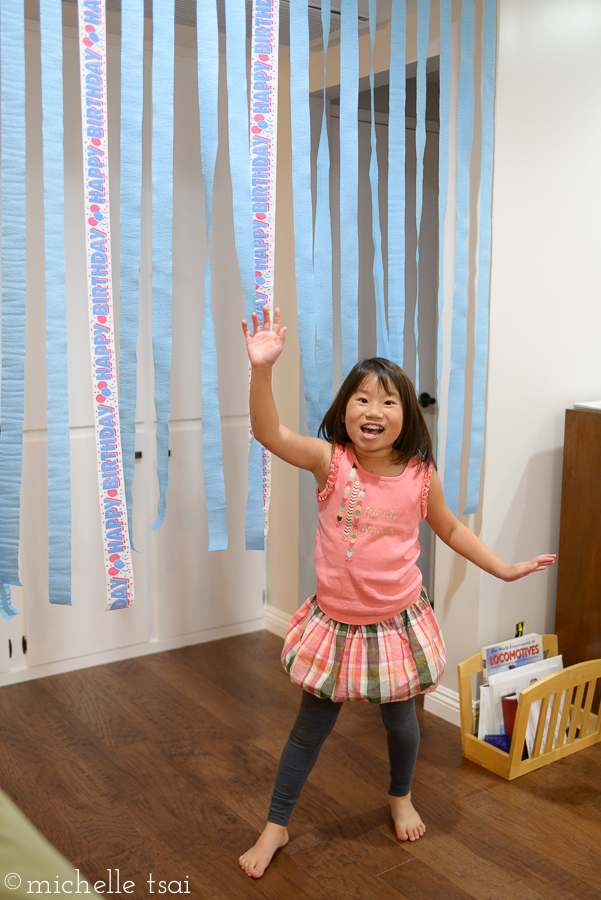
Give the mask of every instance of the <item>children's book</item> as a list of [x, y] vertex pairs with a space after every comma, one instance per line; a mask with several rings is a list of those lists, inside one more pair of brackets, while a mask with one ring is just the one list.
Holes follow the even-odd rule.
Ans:
[[505, 734], [505, 725], [502, 698], [512, 694], [518, 694], [533, 683], [563, 668], [562, 656], [556, 656], [514, 669], [492, 674], [489, 679], [491, 703], [495, 728], [493, 733], [500, 734]]
[[504, 729], [505, 734], [511, 738], [513, 731], [517, 711], [518, 699], [517, 694], [514, 693], [501, 697], [503, 715]]
[[487, 684], [491, 675], [497, 673], [520, 667], [543, 659], [543, 649], [541, 634], [531, 633], [498, 644], [482, 647], [482, 669], [483, 683]]
[[492, 711], [492, 707], [490, 699], [490, 689], [488, 685], [480, 685], [480, 692], [479, 716], [478, 725], [478, 739], [484, 740], [486, 736], [494, 733], [495, 726]]

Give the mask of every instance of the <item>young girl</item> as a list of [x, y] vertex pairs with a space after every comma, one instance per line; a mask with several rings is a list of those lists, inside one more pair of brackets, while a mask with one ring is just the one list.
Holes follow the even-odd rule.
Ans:
[[281, 659], [293, 682], [303, 687], [299, 715], [282, 753], [265, 828], [257, 843], [238, 860], [244, 872], [259, 879], [277, 851], [288, 842], [287, 824], [295, 803], [345, 700], [378, 702], [387, 733], [391, 776], [389, 802], [398, 840], [418, 840], [426, 829], [411, 801], [411, 784], [419, 743], [419, 730], [414, 704], [415, 695], [436, 689], [445, 666], [444, 645], [417, 568], [419, 523], [424, 517], [438, 537], [458, 553], [490, 574], [511, 582], [554, 563], [555, 555], [544, 555], [516, 565], [505, 564], [453, 515], [445, 501], [434, 463], [430, 436], [411, 382], [398, 366], [380, 357], [362, 361], [349, 373], [320, 427], [318, 438], [301, 436], [280, 424], [271, 388], [272, 368], [283, 350], [286, 328], [280, 326], [280, 310], [275, 309], [273, 326], [266, 306], [262, 329], [253, 313], [253, 335], [244, 320], [243, 326], [251, 367], [250, 411], [253, 431], [258, 441], [283, 460], [312, 472], [317, 482], [318, 522], [315, 558], [317, 593], [302, 605], [291, 621]]

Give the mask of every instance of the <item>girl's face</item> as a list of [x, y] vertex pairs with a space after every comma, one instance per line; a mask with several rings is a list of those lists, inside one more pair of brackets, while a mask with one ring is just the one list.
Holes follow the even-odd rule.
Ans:
[[344, 420], [348, 435], [355, 447], [364, 451], [373, 451], [390, 449], [400, 435], [403, 423], [403, 412], [400, 396], [391, 383], [385, 389], [375, 376], [371, 376], [364, 379], [347, 403]]

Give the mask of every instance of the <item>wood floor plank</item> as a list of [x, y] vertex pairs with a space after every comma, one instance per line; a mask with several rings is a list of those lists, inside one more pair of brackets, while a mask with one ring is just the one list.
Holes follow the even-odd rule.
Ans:
[[355, 857], [352, 847], [341, 848], [340, 843], [328, 840], [315, 846], [311, 850], [297, 853], [293, 860], [316, 876], [321, 886], [319, 897], [328, 897], [353, 898], [353, 900], [366, 900], [366, 898], [393, 898], [397, 900], [402, 895], [396, 887], [379, 879], [377, 874]]
[[[503, 799], [504, 812], [518, 846], [528, 846], [528, 865], [538, 876], [544, 872], [547, 858], [560, 861], [560, 869], [573, 876], [572, 884], [579, 882], [585, 897], [587, 881], [591, 889], [598, 887], [601, 868], [601, 822], [593, 823], [566, 808], [553, 804], [541, 804], [528, 792], [511, 783], [501, 785], [470, 799], [468, 808], [478, 811], [484, 820], [493, 820], [501, 795]], [[536, 828], [532, 828], [532, 821], [536, 821]]]
[[108, 679], [106, 667], [98, 667], [95, 671], [81, 670], [62, 674], [41, 680], [40, 685], [48, 692], [48, 701], [66, 705], [102, 743], [108, 750], [144, 739], [145, 734], [137, 729], [135, 723], [136, 716], [132, 714], [132, 709], [123, 686], [120, 692], [112, 692], [109, 699], [106, 692]]
[[433, 872], [431, 868], [419, 859], [407, 863], [379, 876], [380, 880], [391, 886], [395, 887], [402, 897], [413, 900], [417, 898], [434, 897], [438, 900], [471, 900], [472, 895], [458, 885], [449, 880], [445, 875], [439, 872]]
[[[544, 900], [569, 900], [586, 897], [591, 886], [573, 873], [571, 864], [566, 867], [564, 856], [548, 852], [545, 841], [546, 825], [540, 816], [516, 817], [510, 803], [493, 798], [485, 790], [460, 803], [423, 788], [420, 794], [420, 811], [428, 823], [434, 823], [445, 834], [457, 839], [472, 853], [503, 868], [517, 882], [522, 881], [536, 890], [540, 890], [540, 876], [546, 882]], [[570, 885], [570, 889], [556, 887], [559, 882]], [[577, 859], [582, 859], [582, 850], [576, 853]]]
[[278, 758], [296, 716], [300, 699], [300, 689], [292, 687], [278, 664], [270, 666], [275, 679], [283, 678], [289, 689], [275, 697], [265, 693], [259, 703], [250, 709], [244, 696], [234, 696], [219, 683], [211, 672], [205, 670], [191, 654], [184, 657], [171, 653], [164, 653], [143, 659], [143, 664], [214, 716], [228, 723], [234, 721], [247, 740], [251, 740]]
[[13, 754], [9, 747], [0, 740], [0, 788], [15, 802], [30, 821], [44, 824], [44, 833], [48, 840], [68, 859], [78, 858], [89, 851], [89, 846], [87, 841], [49, 795], [46, 786], [42, 786], [24, 770], [19, 759]]
[[51, 813], [43, 802], [44, 793], [52, 798], [52, 802], [87, 841], [88, 853], [103, 852], [112, 853], [126, 841], [139, 844], [140, 838], [135, 829], [124, 821], [113, 805], [118, 791], [118, 773], [112, 764], [111, 758], [79, 720], [64, 707], [48, 705], [46, 693], [41, 686], [34, 683], [11, 686], [0, 691], [0, 704], [3, 708], [2, 741], [13, 755], [15, 765], [41, 787], [39, 807], [31, 817], [34, 824], [50, 839], [54, 824], [49, 828], [47, 819]]
[[516, 878], [503, 867], [498, 865], [487, 857], [485, 841], [483, 844], [483, 853], [476, 854], [458, 837], [440, 832], [435, 825], [429, 828], [426, 839], [414, 843], [411, 847], [411, 853], [433, 872], [466, 891], [475, 900], [541, 900], [540, 893]]

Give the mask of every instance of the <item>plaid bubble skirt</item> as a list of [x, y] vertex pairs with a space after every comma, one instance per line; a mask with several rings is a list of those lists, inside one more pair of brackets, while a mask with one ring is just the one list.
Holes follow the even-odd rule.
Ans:
[[407, 609], [386, 621], [365, 625], [344, 624], [331, 619], [319, 608], [315, 595], [306, 600], [291, 620], [281, 655], [282, 663], [293, 683], [321, 698], [336, 702], [353, 700], [380, 703], [406, 700], [418, 694], [431, 692], [436, 688], [443, 674], [446, 660], [444, 643], [426, 593], [423, 587], [419, 599]]

